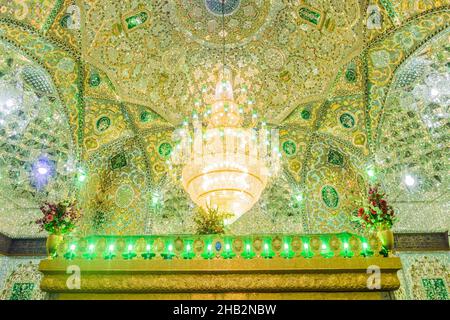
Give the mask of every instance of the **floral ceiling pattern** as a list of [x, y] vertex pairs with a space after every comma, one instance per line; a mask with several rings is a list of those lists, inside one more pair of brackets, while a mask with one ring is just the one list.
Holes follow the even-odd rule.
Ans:
[[[0, 122], [0, 172], [2, 192], [18, 200], [13, 206], [8, 199], [1, 199], [0, 231], [17, 236], [39, 236], [26, 222], [32, 220], [40, 200], [52, 190], [54, 198], [77, 194], [86, 212], [80, 233], [156, 233], [187, 232], [191, 230], [193, 205], [178, 183], [170, 179], [166, 162], [174, 145], [171, 138], [174, 128], [211, 96], [222, 61], [222, 44], [225, 43], [225, 62], [233, 71], [235, 88], [248, 91], [250, 100], [241, 102], [247, 112], [254, 111], [280, 132], [280, 148], [283, 159], [283, 173], [265, 192], [257, 205], [232, 226], [233, 232], [246, 233], [256, 230], [276, 232], [330, 232], [354, 229], [348, 217], [353, 209], [352, 199], [361, 195], [370, 179], [366, 168], [375, 165], [378, 178], [395, 198], [402, 191], [403, 198], [394, 199], [401, 210], [404, 202], [437, 200], [438, 215], [444, 213], [449, 201], [438, 192], [448, 185], [443, 173], [446, 155], [439, 152], [448, 130], [448, 92], [438, 87], [440, 102], [430, 101], [436, 98], [428, 76], [434, 75], [436, 79], [448, 76], [448, 53], [449, 1], [332, 0], [242, 0], [226, 1], [223, 21], [221, 1], [212, 0], [166, 1], [16, 0], [0, 3], [0, 82], [9, 83], [17, 78], [15, 89], [22, 93], [18, 109], [8, 114], [5, 123]], [[28, 174], [43, 153], [55, 167], [56, 173], [41, 191], [36, 190]], [[408, 168], [419, 180], [418, 188], [406, 193], [401, 179]], [[76, 178], [81, 169], [88, 178], [81, 182]], [[406, 141], [401, 132], [406, 132], [417, 141]], [[445, 221], [436, 229], [449, 225]]]
[[[362, 28], [358, 1], [333, 1], [330, 6], [328, 1], [309, 1], [322, 20], [331, 19], [329, 28], [309, 22], [299, 14], [302, 6], [293, 1], [244, 1], [226, 16], [223, 28], [221, 18], [211, 10], [219, 1], [206, 2], [202, 0], [192, 1], [118, 1], [86, 2], [84, 8], [82, 51], [88, 61], [103, 69], [117, 85], [117, 89], [121, 98], [132, 102], [151, 106], [169, 121], [175, 124], [191, 114], [195, 102], [204, 87], [212, 93], [216, 79], [214, 75], [222, 63], [222, 40], [226, 46], [225, 61], [235, 72], [235, 86], [246, 83], [254, 96], [254, 108], [270, 122], [279, 122], [302, 101], [321, 95], [328, 87], [336, 72], [340, 61], [345, 61], [351, 52], [362, 46], [361, 37]], [[140, 14], [146, 15], [145, 21], [132, 28], [127, 21]]]

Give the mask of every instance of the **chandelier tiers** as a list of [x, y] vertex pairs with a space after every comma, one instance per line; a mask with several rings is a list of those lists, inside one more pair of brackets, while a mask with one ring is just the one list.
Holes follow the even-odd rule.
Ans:
[[235, 103], [230, 70], [224, 70], [216, 87], [213, 103], [202, 121], [197, 114], [193, 114], [192, 131], [188, 122], [184, 121], [184, 126], [178, 132], [178, 144], [172, 156], [172, 163], [183, 165], [181, 176], [182, 184], [194, 203], [205, 209], [212, 208], [217, 208], [220, 212], [234, 215], [224, 222], [231, 224], [253, 207], [260, 197], [268, 182], [269, 177], [274, 176], [278, 173], [280, 166], [280, 154], [278, 148], [278, 133], [273, 129], [270, 135], [267, 126], [264, 122], [258, 127], [247, 128], [243, 127], [244, 119], [243, 109]]

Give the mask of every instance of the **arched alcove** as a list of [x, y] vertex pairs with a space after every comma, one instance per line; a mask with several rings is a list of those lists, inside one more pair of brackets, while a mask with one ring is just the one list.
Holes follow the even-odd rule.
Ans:
[[[1, 232], [12, 235], [20, 233], [22, 237], [27, 235], [30, 231], [30, 221], [34, 221], [39, 215], [39, 206], [43, 200], [54, 201], [62, 200], [70, 195], [75, 195], [75, 186], [73, 182], [74, 173], [76, 169], [76, 154], [74, 150], [72, 136], [68, 120], [50, 76], [42, 67], [5, 42], [0, 42], [0, 220]], [[36, 227], [32, 226], [31, 230], [36, 231]]]
[[450, 31], [447, 29], [434, 37], [414, 53], [397, 69], [387, 96], [375, 154], [376, 161], [381, 173], [381, 180], [393, 203], [399, 211], [399, 220], [395, 227], [396, 231], [444, 231], [450, 228], [448, 188], [449, 184], [448, 174], [449, 162], [448, 141], [449, 137], [450, 71], [450, 50], [449, 43]]

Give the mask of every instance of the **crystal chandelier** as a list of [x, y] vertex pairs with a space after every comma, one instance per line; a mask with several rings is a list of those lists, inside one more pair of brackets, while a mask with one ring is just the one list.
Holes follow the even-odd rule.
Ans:
[[172, 154], [171, 164], [182, 165], [181, 178], [182, 184], [194, 203], [205, 209], [210, 208], [217, 208], [220, 212], [232, 214], [232, 218], [225, 221], [229, 225], [253, 207], [260, 197], [268, 182], [269, 177], [273, 177], [278, 173], [280, 166], [280, 154], [278, 148], [278, 135], [276, 130], [269, 130], [265, 122], [258, 124], [253, 121], [253, 127], [243, 127], [244, 117], [243, 109], [238, 106], [234, 99], [230, 70], [225, 70], [215, 88], [214, 101], [202, 120], [196, 112], [192, 118], [192, 123], [185, 121], [183, 127], [176, 131], [177, 146]]
[[184, 188], [194, 203], [206, 210], [212, 208], [232, 216], [224, 222], [231, 224], [253, 207], [260, 197], [268, 182], [269, 177], [274, 176], [278, 173], [280, 166], [280, 154], [278, 148], [278, 132], [274, 130], [269, 130], [263, 121], [259, 126], [256, 120], [256, 114], [252, 115], [250, 126], [245, 126], [244, 109], [235, 102], [231, 70], [226, 67], [225, 58], [225, 25], [224, 2], [222, 2], [222, 53], [223, 57], [222, 66], [222, 71], [218, 78], [211, 107], [205, 112], [202, 120], [197, 113], [194, 113], [191, 126], [188, 121], [184, 121], [184, 126], [175, 132], [178, 144], [171, 156], [170, 168], [173, 169], [172, 164], [181, 166], [181, 181]]

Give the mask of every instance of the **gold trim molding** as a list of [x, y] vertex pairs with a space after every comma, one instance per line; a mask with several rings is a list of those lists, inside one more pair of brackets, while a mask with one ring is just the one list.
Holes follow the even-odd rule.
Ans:
[[[152, 299], [202, 297], [208, 298], [233, 297], [274, 299], [291, 298], [325, 297], [333, 298], [337, 297], [344, 298], [348, 292], [348, 298], [374, 298], [381, 297], [381, 293], [398, 289], [400, 285], [396, 272], [401, 269], [400, 259], [396, 257], [348, 258], [291, 259], [282, 258], [249, 260], [240, 259], [232, 260], [132, 260], [128, 261], [120, 260], [113, 261], [95, 260], [91, 261], [81, 260], [43, 260], [40, 265], [40, 270], [44, 275], [41, 285], [42, 290], [50, 293], [59, 294], [59, 298], [77, 299], [81, 298], [113, 298], [112, 294], [120, 294], [126, 298], [128, 294], [133, 299], [139, 297]], [[69, 289], [66, 284], [71, 274], [65, 273], [69, 266], [78, 266], [80, 270], [80, 289]], [[372, 290], [367, 287], [368, 279], [373, 274], [366, 271], [369, 266], [376, 266], [380, 267], [381, 288]]]

